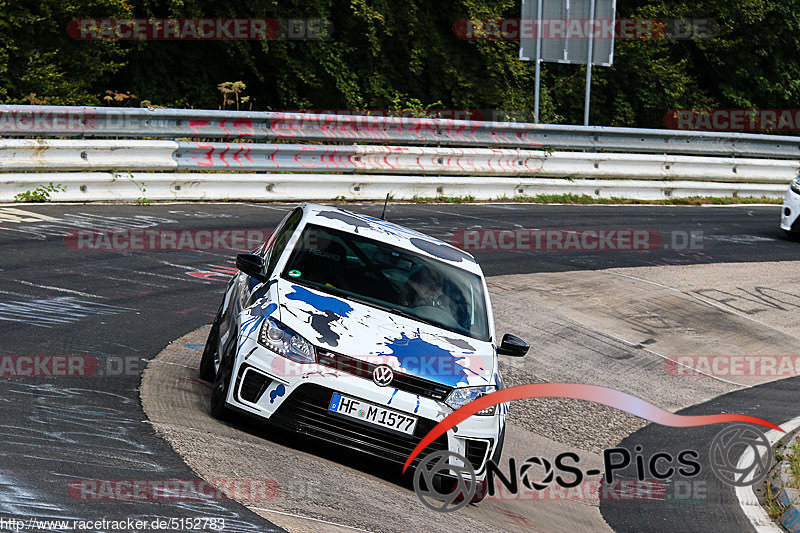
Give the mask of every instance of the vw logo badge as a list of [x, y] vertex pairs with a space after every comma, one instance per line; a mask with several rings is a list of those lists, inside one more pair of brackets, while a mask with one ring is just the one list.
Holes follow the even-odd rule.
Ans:
[[375, 384], [381, 387], [388, 386], [392, 382], [393, 378], [393, 372], [391, 368], [387, 365], [380, 365], [374, 369], [373, 374], [373, 380]]

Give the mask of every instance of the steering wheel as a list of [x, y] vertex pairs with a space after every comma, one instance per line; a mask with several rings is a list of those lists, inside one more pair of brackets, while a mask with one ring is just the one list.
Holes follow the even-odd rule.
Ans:
[[441, 306], [429, 305], [417, 305], [410, 308], [421, 318], [430, 320], [452, 327], [458, 327], [458, 324], [454, 316]]

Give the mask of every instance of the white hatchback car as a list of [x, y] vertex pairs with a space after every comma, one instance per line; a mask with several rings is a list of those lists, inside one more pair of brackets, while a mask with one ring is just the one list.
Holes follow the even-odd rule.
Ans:
[[[212, 415], [224, 419], [233, 409], [258, 417], [280, 427], [401, 464], [425, 435], [448, 414], [472, 400], [503, 387], [497, 355], [524, 356], [529, 345], [509, 334], [497, 345], [487, 287], [480, 268], [472, 256], [441, 241], [393, 223], [327, 206], [304, 203], [285, 217], [274, 234], [253, 253], [237, 256], [238, 272], [230, 282], [207, 341], [200, 368], [201, 377], [214, 382], [211, 405]], [[469, 418], [431, 444], [419, 457], [445, 449], [467, 457], [481, 480], [487, 458], [499, 459], [508, 404], [501, 404]]]
[[796, 177], [789, 185], [789, 190], [786, 191], [786, 196], [783, 197], [783, 208], [781, 211], [781, 229], [788, 233], [800, 233], [800, 206], [800, 177]]

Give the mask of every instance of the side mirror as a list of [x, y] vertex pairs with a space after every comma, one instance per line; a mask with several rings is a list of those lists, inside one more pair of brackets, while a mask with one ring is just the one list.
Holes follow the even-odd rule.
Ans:
[[263, 274], [264, 264], [264, 260], [260, 255], [246, 253], [248, 254], [238, 254], [236, 260], [236, 267], [242, 272], [262, 282], [266, 282], [269, 279]]
[[497, 349], [497, 354], [514, 357], [521, 357], [525, 356], [529, 349], [529, 344], [517, 336], [510, 334], [505, 334], [500, 345]]

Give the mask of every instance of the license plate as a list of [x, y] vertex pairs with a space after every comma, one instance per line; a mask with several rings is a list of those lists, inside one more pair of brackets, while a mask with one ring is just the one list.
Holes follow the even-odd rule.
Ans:
[[334, 393], [329, 404], [329, 411], [365, 422], [411, 435], [413, 435], [417, 422], [417, 418], [359, 400], [342, 395], [338, 393]]

